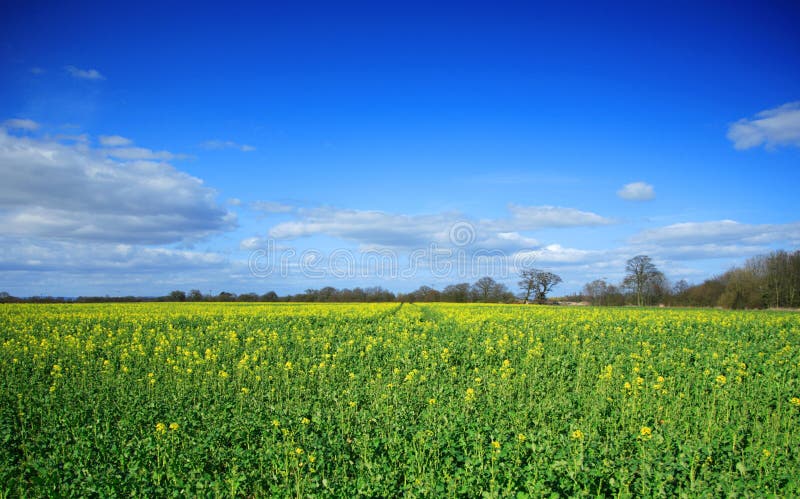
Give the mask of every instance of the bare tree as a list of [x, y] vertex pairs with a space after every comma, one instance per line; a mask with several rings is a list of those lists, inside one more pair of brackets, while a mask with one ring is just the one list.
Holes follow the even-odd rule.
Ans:
[[495, 289], [497, 286], [497, 282], [492, 278], [487, 276], [481, 278], [473, 284], [473, 292], [477, 301], [487, 302], [491, 299]]
[[597, 279], [585, 285], [583, 292], [593, 305], [605, 305], [605, 298], [609, 291], [609, 284], [603, 279]]
[[652, 259], [646, 255], [637, 255], [626, 262], [626, 276], [622, 284], [633, 291], [636, 295], [638, 306], [642, 306], [648, 290], [652, 288], [654, 285], [660, 288], [660, 284], [664, 281], [664, 276], [652, 262]]
[[562, 281], [561, 277], [553, 273], [533, 268], [522, 270], [520, 274], [521, 279], [518, 284], [522, 290], [522, 295], [524, 303], [529, 303], [532, 293], [537, 303], [544, 303], [546, 300], [546, 296], [552, 289], [556, 285]]

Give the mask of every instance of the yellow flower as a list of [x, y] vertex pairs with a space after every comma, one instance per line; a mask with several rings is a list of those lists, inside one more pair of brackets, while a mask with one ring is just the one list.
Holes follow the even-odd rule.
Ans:
[[315, 463], [316, 459], [315, 455], [312, 454], [308, 456], [308, 459], [309, 463]]
[[179, 424], [174, 422], [172, 422], [171, 424], [170, 422], [169, 428], [170, 430], [175, 431], [179, 429]]
[[766, 458], [768, 458], [772, 455], [770, 451], [767, 449], [763, 449], [762, 451], [762, 455]]
[[158, 422], [155, 427], [157, 432], [160, 433], [164, 433], [166, 430], [166, 425], [162, 422]]
[[273, 419], [272, 424], [272, 426], [276, 428], [280, 427], [280, 423], [277, 419]]
[[722, 385], [726, 384], [727, 380], [726, 376], [725, 376], [721, 374], [717, 376], [716, 376], [715, 380], [717, 384]]
[[641, 438], [646, 439], [648, 439], [652, 437], [652, 430], [651, 428], [646, 426], [642, 426], [640, 430], [640, 434]]
[[526, 440], [526, 436], [523, 434], [521, 433], [517, 435], [517, 438], [519, 442], [525, 442]]
[[298, 456], [303, 454], [304, 453], [303, 449], [298, 447], [298, 448], [295, 449], [295, 454], [298, 455]]
[[246, 387], [242, 387], [241, 389], [241, 393], [245, 395], [249, 394], [250, 390]]
[[308, 418], [304, 417], [305, 418], [302, 418], [301, 422], [303, 425], [307, 425], [310, 424], [310, 420]]
[[436, 404], [436, 399], [434, 398], [430, 398], [428, 401], [429, 405], [433, 405]]
[[571, 438], [575, 440], [580, 440], [584, 439], [584, 434], [581, 430], [577, 429], [578, 430], [574, 430], [571, 434]]
[[492, 441], [491, 444], [492, 448], [498, 453], [501, 446], [500, 442], [496, 441]]
[[472, 388], [468, 388], [466, 391], [465, 396], [464, 398], [467, 403], [472, 403], [475, 399], [475, 390]]
[[793, 397], [789, 400], [792, 405], [800, 407], [800, 397]]

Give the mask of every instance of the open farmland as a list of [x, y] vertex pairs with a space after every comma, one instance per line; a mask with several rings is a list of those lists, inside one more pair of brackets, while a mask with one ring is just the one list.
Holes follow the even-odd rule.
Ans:
[[1, 307], [0, 479], [3, 495], [222, 495], [457, 496], [547, 494], [655, 495], [800, 494], [800, 314], [703, 310], [567, 308], [488, 305], [422, 305], [202, 304], [5, 305]]

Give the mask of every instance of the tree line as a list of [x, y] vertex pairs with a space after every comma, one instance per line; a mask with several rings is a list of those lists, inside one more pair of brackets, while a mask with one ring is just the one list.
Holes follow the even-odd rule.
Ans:
[[561, 277], [549, 271], [531, 268], [520, 270], [517, 295], [506, 285], [488, 276], [483, 277], [472, 283], [466, 282], [449, 285], [440, 290], [426, 284], [409, 293], [395, 293], [380, 287], [335, 288], [330, 286], [282, 296], [274, 292], [237, 294], [224, 291], [217, 294], [203, 293], [196, 288], [187, 292], [178, 289], [161, 297], [138, 297], [82, 296], [75, 298], [40, 296], [19, 298], [0, 291], [0, 303], [26, 302], [31, 303], [157, 302], [443, 302], [466, 303], [556, 303], [560, 301], [584, 301], [596, 306], [653, 305], [704, 307], [719, 307], [737, 309], [776, 308], [800, 308], [800, 250], [792, 252], [778, 251], [748, 259], [742, 266], [734, 267], [722, 274], [693, 285], [682, 279], [672, 284], [647, 255], [638, 255], [626, 261], [624, 280], [616, 284], [600, 279], [587, 283], [579, 294], [563, 297], [555, 301], [548, 298], [548, 294], [562, 281]]
[[699, 284], [691, 285], [686, 280], [680, 280], [672, 284], [647, 255], [639, 255], [627, 261], [625, 278], [620, 284], [612, 284], [603, 279], [592, 281], [584, 286], [582, 294], [575, 297], [599, 306], [646, 305], [686, 306], [697, 307], [720, 307], [734, 309], [800, 308], [800, 251], [789, 252], [782, 250], [750, 258], [742, 266], [735, 266], [721, 275], [712, 277]]

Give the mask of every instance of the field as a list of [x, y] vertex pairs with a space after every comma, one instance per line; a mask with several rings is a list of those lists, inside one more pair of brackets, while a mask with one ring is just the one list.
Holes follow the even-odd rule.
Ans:
[[799, 495], [800, 489], [800, 315], [795, 313], [694, 310], [572, 308], [488, 305], [412, 305], [200, 304], [7, 305], [0, 307], [0, 439], [0, 494], [7, 496], [102, 495], [389, 496], [626, 495]]

